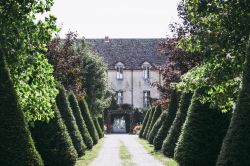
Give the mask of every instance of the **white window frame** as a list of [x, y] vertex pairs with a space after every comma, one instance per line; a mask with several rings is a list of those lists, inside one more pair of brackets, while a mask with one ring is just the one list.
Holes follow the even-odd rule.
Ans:
[[121, 66], [119, 66], [116, 68], [117, 72], [117, 78], [118, 80], [122, 80], [123, 78], [123, 67]]
[[119, 90], [121, 91], [117, 91], [116, 94], [117, 103], [118, 105], [123, 104], [123, 91]]
[[144, 68], [143, 66], [143, 78], [145, 79], [149, 79], [150, 77], [150, 67], [149, 66], [145, 66]]
[[144, 92], [143, 90], [143, 107], [148, 108], [150, 105], [150, 91], [149, 90], [145, 90]]

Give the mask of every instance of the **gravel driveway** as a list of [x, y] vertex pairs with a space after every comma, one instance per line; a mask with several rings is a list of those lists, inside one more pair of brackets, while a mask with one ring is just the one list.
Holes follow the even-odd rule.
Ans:
[[161, 163], [149, 154], [147, 152], [140, 143], [137, 142], [137, 135], [121, 134], [112, 134], [108, 135], [105, 135], [104, 142], [100, 151], [97, 157], [91, 164], [91, 166], [121, 166], [121, 161], [119, 157], [119, 148], [122, 142], [127, 148], [132, 157], [133, 163], [137, 166], [164, 166]]

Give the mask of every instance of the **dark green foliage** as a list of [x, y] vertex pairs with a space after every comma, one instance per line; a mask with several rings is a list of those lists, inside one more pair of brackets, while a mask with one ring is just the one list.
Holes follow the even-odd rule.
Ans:
[[0, 165], [7, 166], [42, 166], [43, 164], [42, 160], [40, 156], [36, 150], [32, 139], [26, 123], [24, 119], [24, 115], [20, 107], [15, 89], [14, 88], [6, 62], [0, 50], [0, 119], [1, 117], [0, 124]]
[[69, 135], [66, 127], [64, 123], [63, 122], [61, 115], [56, 105], [55, 105], [53, 109], [55, 114], [55, 117], [49, 121], [49, 123], [39, 121], [35, 122], [35, 127], [31, 129], [32, 133], [32, 137], [33, 137], [36, 144], [36, 146], [43, 159], [46, 166], [60, 166], [62, 165], [67, 166], [71, 166], [75, 165], [78, 156], [71, 139]]
[[223, 142], [219, 157], [218, 156], [217, 166], [241, 166], [250, 165], [250, 124], [249, 126], [250, 118], [250, 104], [249, 106], [250, 100], [250, 38], [249, 40], [247, 49], [246, 60], [244, 66], [242, 86], [242, 88], [238, 97], [236, 108], [232, 116], [231, 122], [225, 138]]
[[157, 133], [159, 130], [161, 126], [167, 115], [167, 111], [163, 111], [162, 113], [153, 126], [149, 134], [149, 136], [148, 140], [150, 144], [153, 144], [153, 141], [157, 134]]
[[154, 139], [153, 144], [154, 142], [154, 149], [156, 150], [160, 150], [162, 147], [163, 142], [166, 137], [174, 119], [175, 118], [178, 107], [178, 95], [176, 90], [174, 90], [171, 92], [171, 96], [167, 112], [167, 115], [161, 126], [161, 127], [157, 133], [157, 134]]
[[80, 100], [79, 103], [79, 105], [82, 115], [87, 127], [90, 134], [92, 138], [94, 145], [98, 143], [99, 137], [93, 121], [89, 111], [87, 102], [84, 100]]
[[148, 119], [148, 121], [144, 130], [143, 134], [143, 138], [146, 139], [147, 134], [149, 130], [150, 125], [153, 117], [153, 115], [155, 111], [155, 107], [151, 107], [148, 111], [150, 111]]
[[103, 133], [104, 133], [104, 121], [103, 117], [99, 117], [98, 120], [98, 122], [100, 126]]
[[142, 127], [139, 133], [139, 138], [143, 138], [143, 135], [146, 125], [147, 124], [150, 112], [151, 111], [147, 111], [142, 124]]
[[183, 93], [181, 97], [178, 110], [175, 118], [167, 136], [163, 143], [162, 148], [163, 153], [167, 156], [173, 158], [174, 154], [174, 150], [179, 137], [181, 132], [181, 129], [185, 121], [189, 105], [190, 105], [191, 99], [193, 94], [191, 93]]
[[65, 88], [62, 86], [58, 86], [59, 93], [56, 98], [56, 102], [59, 110], [61, 114], [63, 120], [66, 126], [73, 143], [74, 146], [78, 154], [78, 156], [83, 156], [86, 148], [86, 145], [84, 144], [83, 139], [78, 128], [77, 124], [69, 103], [67, 99]]
[[155, 123], [157, 119], [158, 119], [162, 112], [161, 106], [156, 106], [154, 113], [152, 118], [151, 123], [148, 130], [147, 134], [146, 139], [149, 140], [149, 136], [153, 126]]
[[93, 119], [94, 124], [96, 129], [98, 133], [99, 138], [102, 138], [103, 137], [103, 133], [98, 121], [96, 117], [95, 119]]
[[93, 145], [93, 141], [89, 133], [86, 125], [81, 113], [80, 108], [78, 104], [78, 102], [76, 98], [76, 97], [73, 92], [70, 92], [68, 98], [70, 105], [71, 108], [75, 118], [77, 126], [78, 126], [80, 132], [84, 142], [88, 149], [92, 149]]
[[216, 161], [222, 142], [227, 130], [229, 122], [229, 113], [223, 113], [220, 111], [209, 108], [210, 104], [208, 103], [201, 104], [199, 100], [199, 96], [204, 93], [204, 89], [198, 89], [194, 94], [188, 111], [186, 120], [183, 126], [181, 134], [176, 147], [174, 157], [177, 162], [182, 166], [212, 166], [216, 164]]

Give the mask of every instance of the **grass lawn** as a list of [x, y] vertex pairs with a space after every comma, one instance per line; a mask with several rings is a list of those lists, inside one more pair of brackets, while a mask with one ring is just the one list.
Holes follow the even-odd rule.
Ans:
[[167, 156], [164, 156], [163, 152], [162, 154], [161, 151], [156, 151], [154, 150], [154, 146], [150, 144], [145, 140], [143, 139], [137, 138], [138, 142], [143, 145], [144, 148], [147, 152], [160, 161], [166, 166], [179, 166], [179, 164], [177, 162], [170, 158], [165, 157]]
[[103, 143], [104, 139], [101, 139], [99, 140], [97, 145], [93, 146], [92, 150], [88, 150], [86, 151], [84, 156], [78, 159], [78, 160], [75, 166], [87, 166], [96, 158], [101, 147]]
[[132, 161], [131, 155], [126, 147], [123, 143], [122, 141], [119, 149], [119, 152], [122, 165], [123, 166], [133, 166], [135, 165]]

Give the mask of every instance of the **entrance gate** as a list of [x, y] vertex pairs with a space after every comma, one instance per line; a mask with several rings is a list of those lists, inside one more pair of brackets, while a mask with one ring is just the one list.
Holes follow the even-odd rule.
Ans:
[[107, 116], [107, 121], [106, 119], [107, 125], [107, 133], [133, 133], [133, 129], [134, 125], [133, 120], [133, 111], [127, 110], [109, 110]]

